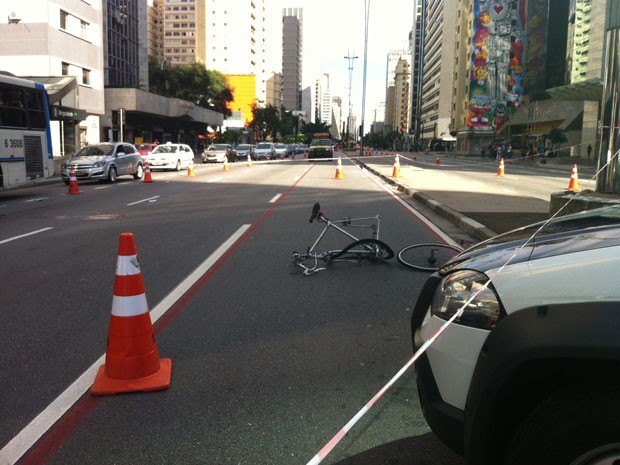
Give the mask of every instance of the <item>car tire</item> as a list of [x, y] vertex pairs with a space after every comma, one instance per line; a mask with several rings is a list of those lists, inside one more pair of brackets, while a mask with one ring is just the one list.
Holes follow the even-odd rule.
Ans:
[[140, 162], [138, 165], [135, 173], [133, 173], [133, 178], [136, 180], [142, 179], [144, 172], [143, 166]]
[[615, 414], [620, 407], [620, 382], [606, 383], [600, 380], [594, 380], [590, 383], [569, 388], [554, 395], [539, 405], [523, 423], [514, 437], [506, 453], [504, 465], [516, 465], [520, 464], [539, 465], [554, 463], [577, 465], [590, 465], [614, 463], [620, 459], [620, 416]]
[[117, 179], [117, 171], [115, 166], [111, 166], [109, 169], [108, 173], [107, 180], [109, 183], [115, 183]]

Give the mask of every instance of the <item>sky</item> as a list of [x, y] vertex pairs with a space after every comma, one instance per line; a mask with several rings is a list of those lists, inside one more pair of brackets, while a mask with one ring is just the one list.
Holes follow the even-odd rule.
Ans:
[[385, 101], [386, 69], [387, 55], [390, 50], [399, 50], [408, 49], [408, 39], [413, 23], [413, 0], [267, 0], [268, 7], [279, 20], [279, 25], [274, 27], [274, 38], [279, 27], [279, 36], [276, 43], [281, 49], [281, 22], [282, 8], [303, 8], [303, 69], [302, 88], [313, 85], [315, 80], [325, 73], [330, 74], [330, 89], [333, 96], [338, 96], [342, 98], [344, 116], [348, 115], [349, 99], [349, 61], [344, 57], [353, 56], [359, 57], [353, 60], [353, 73], [351, 83], [351, 98], [353, 114], [357, 115], [357, 125], [361, 124], [365, 33], [365, 5], [368, 5], [368, 31], [365, 112], [365, 133], [369, 130], [373, 119], [374, 111], [381, 102]]

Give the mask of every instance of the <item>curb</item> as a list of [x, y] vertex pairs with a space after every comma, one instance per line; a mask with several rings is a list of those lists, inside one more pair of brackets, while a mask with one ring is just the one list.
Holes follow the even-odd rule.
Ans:
[[354, 160], [357, 164], [380, 178], [385, 182], [394, 186], [409, 197], [421, 203], [433, 211], [451, 222], [460, 229], [474, 238], [479, 241], [488, 239], [498, 234], [484, 225], [441, 203], [423, 193], [402, 184], [370, 167], [360, 160]]

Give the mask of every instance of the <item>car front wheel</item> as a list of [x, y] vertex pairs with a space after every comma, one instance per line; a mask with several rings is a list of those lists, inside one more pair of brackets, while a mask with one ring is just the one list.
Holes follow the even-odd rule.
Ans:
[[116, 167], [112, 166], [109, 170], [107, 179], [109, 183], [115, 183], [117, 178], [117, 172]]
[[516, 465], [520, 464], [537, 465], [556, 463], [575, 465], [604, 465], [620, 462], [620, 416], [614, 414], [620, 407], [620, 382], [607, 383], [598, 381], [592, 383], [570, 388], [555, 394], [539, 405], [523, 423], [514, 437], [506, 455], [504, 465]]
[[136, 179], [137, 180], [142, 178], [144, 170], [143, 171], [143, 166], [142, 164], [138, 164], [136, 171], [133, 175], [134, 179]]

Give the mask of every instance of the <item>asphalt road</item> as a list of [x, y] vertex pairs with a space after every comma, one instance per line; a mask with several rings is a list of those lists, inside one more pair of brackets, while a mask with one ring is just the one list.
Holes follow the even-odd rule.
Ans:
[[[306, 464], [394, 375], [411, 356], [410, 326], [411, 307], [427, 275], [403, 269], [395, 261], [379, 264], [338, 263], [312, 277], [305, 277], [290, 262], [291, 251], [307, 249], [322, 228], [308, 223], [311, 207], [318, 200], [329, 218], [381, 215], [381, 238], [396, 251], [410, 243], [440, 240], [440, 235], [362, 171], [346, 160], [344, 180], [335, 180], [333, 163], [235, 164], [229, 173], [216, 166], [198, 166], [194, 178], [181, 173], [154, 173], [154, 184], [124, 180], [115, 185], [83, 184], [79, 195], [67, 195], [65, 185], [57, 184], [0, 193], [0, 252], [3, 264], [0, 279], [0, 391], [0, 445], [0, 464], [11, 463], [21, 446], [13, 438], [28, 442], [23, 432], [32, 432], [31, 422], [105, 353], [119, 233], [133, 232], [150, 307], [160, 307], [177, 286], [236, 233], [238, 238], [153, 326], [160, 356], [172, 358], [172, 386], [167, 391], [98, 397], [85, 393], [24, 456], [20, 463], [85, 464], [177, 463], [182, 464]], [[429, 430], [420, 411], [412, 372], [407, 372], [355, 426], [323, 463], [333, 464], [463, 464], [462, 460], [443, 447]]]

